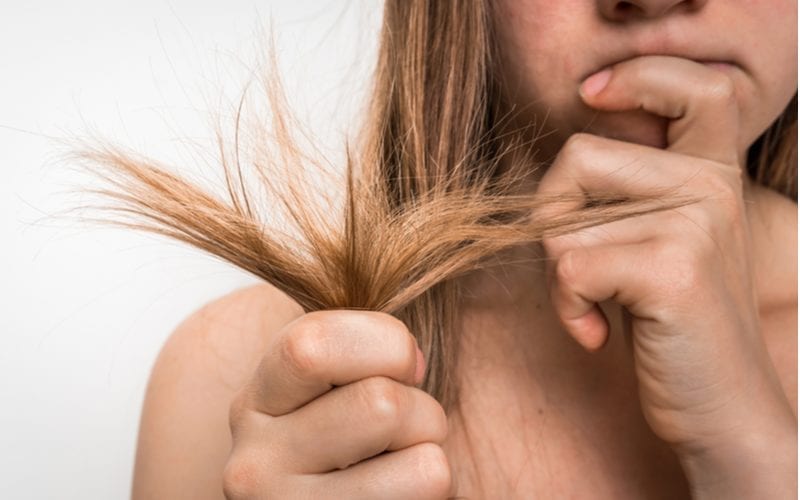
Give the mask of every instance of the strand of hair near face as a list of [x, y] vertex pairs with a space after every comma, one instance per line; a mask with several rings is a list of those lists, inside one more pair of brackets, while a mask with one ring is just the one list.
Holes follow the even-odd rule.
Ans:
[[[435, 180], [399, 208], [380, 177], [363, 175], [365, 168], [349, 155], [344, 170], [345, 203], [339, 217], [333, 217], [329, 202], [305, 180], [308, 156], [300, 154], [288, 126], [288, 116], [277, 79], [269, 79], [271, 107], [280, 119], [273, 122], [279, 142], [247, 165], [262, 183], [254, 186], [243, 181], [240, 150], [230, 154], [222, 144], [221, 167], [225, 173], [227, 198], [216, 197], [191, 181], [169, 172], [169, 167], [120, 147], [94, 141], [75, 152], [75, 158], [106, 183], [104, 189], [93, 190], [108, 203], [97, 207], [107, 216], [96, 220], [167, 236], [187, 243], [223, 259], [271, 283], [301, 305], [306, 312], [334, 308], [357, 308], [388, 312], [404, 319], [412, 328], [432, 366], [423, 388], [443, 401], [452, 396], [452, 382], [457, 346], [453, 336], [441, 335], [442, 325], [456, 325], [458, 288], [454, 278], [480, 268], [492, 256], [506, 248], [535, 241], [555, 231], [570, 231], [616, 217], [643, 213], [653, 208], [644, 200], [638, 205], [631, 201], [627, 212], [613, 214], [601, 207], [585, 211], [580, 217], [533, 224], [528, 214], [541, 205], [575, 200], [546, 200], [513, 193], [527, 165], [521, 162], [499, 175], [474, 175], [471, 183], [445, 176]], [[290, 223], [289, 227], [272, 226], [253, 194], [261, 188], [283, 208], [282, 218]], [[327, 178], [336, 178], [320, 161], [310, 171]]]
[[[277, 74], [266, 72], [260, 82], [271, 119], [245, 120], [245, 95], [234, 110], [233, 139], [226, 140], [225, 125], [218, 128], [219, 163], [224, 175], [226, 195], [220, 197], [153, 160], [100, 140], [89, 143], [77, 150], [74, 157], [105, 182], [105, 187], [95, 191], [105, 198], [102, 221], [156, 233], [188, 243], [254, 274], [286, 293], [306, 311], [335, 308], [371, 309], [390, 313], [403, 320], [416, 337], [429, 365], [422, 387], [449, 411], [458, 404], [459, 278], [494, 263], [492, 257], [509, 248], [586, 227], [691, 203], [666, 190], [636, 199], [621, 199], [614, 193], [593, 193], [592, 204], [554, 220], [531, 220], [530, 212], [555, 203], [576, 204], [577, 198], [552, 198], [520, 193], [520, 186], [535, 167], [529, 154], [535, 144], [521, 139], [526, 135], [501, 133], [511, 114], [501, 112], [497, 83], [493, 79], [496, 57], [492, 44], [488, 5], [481, 2], [437, 2], [387, 1], [377, 70], [357, 149], [345, 145], [346, 159], [338, 169], [315, 150], [315, 141], [290, 114]], [[274, 49], [270, 45], [271, 68], [276, 68]], [[332, 191], [333, 185], [343, 188], [340, 199]], [[298, 135], [311, 139], [301, 146]]]

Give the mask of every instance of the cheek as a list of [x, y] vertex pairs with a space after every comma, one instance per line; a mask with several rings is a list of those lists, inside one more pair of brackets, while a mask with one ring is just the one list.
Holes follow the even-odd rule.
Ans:
[[796, 19], [797, 9], [796, 2], [774, 1], [767, 7], [761, 2], [753, 2], [753, 14], [751, 28], [748, 38], [750, 42], [748, 49], [754, 75], [753, 85], [746, 87], [741, 98], [743, 102], [742, 129], [742, 137], [746, 145], [751, 145], [774, 121], [783, 111], [797, 90], [797, 28]]
[[548, 36], [545, 32], [537, 34], [530, 32], [524, 35], [514, 51], [510, 53], [506, 72], [508, 97], [514, 105], [525, 107], [535, 114], [548, 114], [550, 120], [557, 120], [563, 112], [580, 104], [578, 93], [578, 76], [582, 70], [579, 49], [571, 49], [564, 41], [564, 37]]
[[563, 93], [565, 85], [579, 72], [579, 52], [584, 49], [575, 17], [577, 5], [572, 5], [575, 0], [563, 0], [556, 2], [549, 0], [500, 0], [499, 5], [503, 21], [498, 27], [498, 32], [510, 86], [518, 93], [538, 99], [543, 99]]

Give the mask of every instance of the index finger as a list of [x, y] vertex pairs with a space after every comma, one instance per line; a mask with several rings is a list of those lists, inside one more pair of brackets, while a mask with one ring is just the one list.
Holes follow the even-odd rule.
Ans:
[[703, 64], [689, 59], [670, 56], [640, 56], [618, 63], [587, 78], [581, 87], [581, 95], [586, 104], [594, 108], [609, 111], [621, 111], [641, 109], [670, 120], [667, 133], [668, 150], [721, 162], [730, 165], [738, 165], [739, 114], [736, 97], [736, 89], [732, 77], [738, 69], [732, 65], [719, 65]]
[[373, 311], [329, 310], [313, 312], [300, 317], [285, 327], [270, 345], [244, 392], [250, 406], [263, 413], [274, 416], [284, 415], [293, 411], [335, 387], [348, 384], [371, 376], [385, 376], [408, 385], [421, 383], [424, 360], [415, 339], [401, 321], [387, 314]]

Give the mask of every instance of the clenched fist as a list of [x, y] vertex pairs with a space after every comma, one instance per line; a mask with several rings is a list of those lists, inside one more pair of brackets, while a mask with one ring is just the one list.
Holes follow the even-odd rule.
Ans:
[[396, 499], [446, 499], [452, 486], [449, 464], [441, 446], [447, 434], [447, 419], [441, 404], [415, 386], [423, 380], [425, 362], [414, 338], [401, 321], [385, 313], [344, 310], [330, 310], [310, 313], [300, 317], [279, 332], [264, 355], [252, 379], [236, 396], [230, 411], [233, 448], [224, 472], [224, 492], [230, 500], [270, 498], [291, 499], [299, 498]]

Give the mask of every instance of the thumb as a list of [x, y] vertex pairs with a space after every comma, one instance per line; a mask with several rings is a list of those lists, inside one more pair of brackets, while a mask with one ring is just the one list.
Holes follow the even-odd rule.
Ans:
[[729, 74], [739, 70], [731, 65], [706, 65], [684, 58], [669, 56], [640, 56], [618, 63], [587, 78], [580, 87], [580, 95], [587, 105], [596, 109], [611, 111], [623, 111], [639, 109], [670, 119], [667, 134], [667, 150], [738, 166], [738, 148], [739, 119], [734, 82]]

